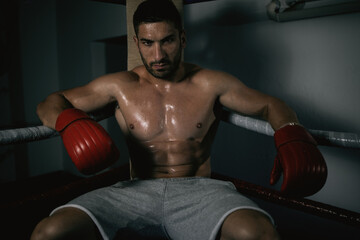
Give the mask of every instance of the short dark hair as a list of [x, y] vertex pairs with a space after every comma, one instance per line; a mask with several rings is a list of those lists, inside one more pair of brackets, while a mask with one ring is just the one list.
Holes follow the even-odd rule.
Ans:
[[146, 0], [139, 5], [135, 12], [133, 16], [133, 24], [136, 35], [138, 34], [138, 29], [140, 24], [145, 23], [151, 23], [165, 21], [173, 23], [175, 28], [181, 32], [182, 30], [182, 20], [179, 11], [171, 0]]

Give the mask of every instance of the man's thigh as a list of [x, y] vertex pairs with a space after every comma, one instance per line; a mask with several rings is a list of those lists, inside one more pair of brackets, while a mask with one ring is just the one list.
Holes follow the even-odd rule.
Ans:
[[92, 220], [86, 213], [79, 209], [71, 207], [67, 207], [58, 210], [51, 215], [51, 216], [44, 219], [36, 226], [31, 237], [32, 240], [45, 239], [100, 239], [100, 234], [97, 227]]
[[261, 212], [255, 210], [247, 209], [241, 209], [235, 211], [226, 217], [219, 232], [217, 239], [223, 240], [232, 239], [280, 239], [277, 232], [269, 218]]

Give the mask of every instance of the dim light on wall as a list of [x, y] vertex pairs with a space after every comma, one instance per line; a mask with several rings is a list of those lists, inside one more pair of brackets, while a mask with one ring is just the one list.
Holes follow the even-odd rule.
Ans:
[[342, 1], [336, 0], [272, 0], [267, 6], [267, 13], [269, 18], [275, 21], [280, 22], [290, 21], [304, 19], [334, 15], [347, 13], [351, 13], [360, 11], [360, 0], [351, 0], [347, 1], [341, 0]]

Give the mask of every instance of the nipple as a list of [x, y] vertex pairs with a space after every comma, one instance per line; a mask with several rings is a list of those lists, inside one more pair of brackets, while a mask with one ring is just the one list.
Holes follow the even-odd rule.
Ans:
[[197, 128], [202, 128], [202, 123], [197, 123]]

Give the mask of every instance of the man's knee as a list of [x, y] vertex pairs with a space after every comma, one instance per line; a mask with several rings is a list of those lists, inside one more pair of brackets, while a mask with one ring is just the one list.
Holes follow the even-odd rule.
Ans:
[[[235, 234], [236, 237], [234, 239], [249, 239], [266, 240], [277, 240], [280, 238], [279, 237], [276, 230], [272, 224], [268, 220], [264, 221], [261, 219], [257, 219], [255, 220], [249, 220], [248, 224], [241, 225], [243, 226], [236, 229], [238, 229], [238, 230]], [[262, 218], [266, 218], [265, 216]]]
[[224, 222], [221, 231], [221, 239], [258, 239], [265, 240], [280, 239], [276, 230], [268, 217], [262, 213], [257, 211], [251, 210], [238, 210], [227, 217]]
[[55, 239], [59, 239], [59, 237], [61, 234], [61, 228], [57, 222], [55, 218], [55, 220], [51, 217], [47, 217], [37, 224], [31, 236], [31, 240], [43, 240], [47, 239], [48, 240]]
[[47, 239], [45, 240], [58, 239], [74, 239], [75, 236], [78, 239], [99, 239], [99, 232], [97, 228], [89, 216], [85, 213], [78, 209], [71, 208], [67, 208], [58, 211], [53, 215], [42, 220], [35, 228], [31, 236], [31, 240], [40, 240]]

